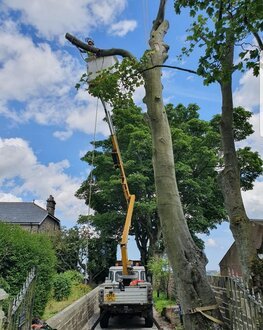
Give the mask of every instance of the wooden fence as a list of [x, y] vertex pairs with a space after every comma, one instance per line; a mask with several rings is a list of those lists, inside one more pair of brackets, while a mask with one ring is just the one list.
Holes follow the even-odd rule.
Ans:
[[259, 293], [256, 294], [247, 289], [240, 278], [235, 278], [216, 276], [208, 276], [209, 281], [217, 299], [223, 318], [230, 330], [263, 330], [263, 309], [262, 298]]
[[13, 300], [10, 305], [7, 319], [7, 323], [6, 330], [27, 330], [31, 328], [33, 302], [35, 290], [35, 285], [36, 275], [34, 267], [30, 272], [21, 290]]

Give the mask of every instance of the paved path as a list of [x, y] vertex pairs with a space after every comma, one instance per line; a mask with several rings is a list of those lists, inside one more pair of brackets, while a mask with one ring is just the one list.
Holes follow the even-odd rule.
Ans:
[[[108, 329], [115, 330], [113, 329], [124, 330], [149, 330], [149, 328], [145, 328], [144, 326], [145, 322], [144, 318], [123, 316], [125, 317], [116, 317], [110, 318], [109, 323]], [[159, 319], [158, 315], [154, 312], [155, 317], [160, 325], [161, 325], [163, 330], [165, 330], [172, 329], [170, 325], [167, 323]], [[89, 322], [82, 330], [90, 330], [93, 324], [95, 323], [99, 316], [98, 312], [97, 315], [96, 313]], [[99, 324], [98, 324], [94, 330], [98, 330], [102, 329]], [[151, 329], [157, 330], [157, 327], [154, 325]]]

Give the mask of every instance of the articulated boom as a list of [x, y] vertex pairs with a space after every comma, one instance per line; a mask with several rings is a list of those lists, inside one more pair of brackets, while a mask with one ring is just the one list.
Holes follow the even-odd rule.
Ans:
[[114, 166], [120, 168], [121, 178], [121, 182], [123, 191], [127, 204], [127, 211], [125, 223], [122, 235], [122, 239], [120, 244], [121, 248], [122, 265], [123, 269], [123, 275], [128, 275], [129, 273], [128, 269], [129, 265], [127, 249], [128, 237], [133, 211], [135, 200], [135, 195], [130, 194], [126, 176], [125, 173], [122, 160], [120, 151], [117, 139], [111, 119], [110, 113], [109, 113], [103, 100], [101, 100], [105, 111], [107, 122], [108, 122], [111, 134], [112, 146], [112, 155]]

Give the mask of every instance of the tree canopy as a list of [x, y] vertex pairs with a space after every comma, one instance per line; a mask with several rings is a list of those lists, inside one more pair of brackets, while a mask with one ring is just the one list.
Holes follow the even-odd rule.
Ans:
[[[199, 58], [197, 73], [203, 77], [205, 85], [216, 81], [220, 84], [222, 99], [222, 113], [219, 124], [222, 144], [223, 161], [224, 165], [220, 175], [220, 181], [225, 204], [230, 221], [230, 227], [235, 240], [244, 279], [249, 284], [249, 278], [256, 276], [252, 270], [252, 263], [263, 263], [258, 257], [257, 252], [251, 239], [251, 225], [245, 209], [241, 193], [241, 184], [252, 187], [245, 181], [251, 174], [247, 166], [248, 174], [240, 173], [239, 162], [246, 153], [250, 152], [249, 148], [237, 153], [235, 145], [234, 119], [233, 95], [232, 84], [233, 73], [237, 70], [251, 69], [256, 77], [259, 73], [259, 66], [260, 52], [263, 48], [260, 33], [263, 29], [262, 18], [262, 2], [246, 0], [238, 1], [234, 0], [228, 1], [203, 1], [175, 0], [175, 12], [180, 13], [182, 8], [190, 9], [190, 14], [194, 19], [188, 31], [187, 40], [191, 43], [181, 51], [188, 56], [197, 45], [203, 49], [203, 53]], [[261, 172], [262, 164], [254, 162], [252, 154], [248, 156]], [[256, 41], [254, 45], [250, 44], [253, 36]], [[235, 53], [238, 49], [239, 57], [235, 60]]]
[[[171, 104], [167, 104], [166, 110], [171, 129], [176, 167], [178, 185], [186, 217], [190, 230], [196, 241], [202, 246], [202, 242], [196, 237], [196, 233], [207, 233], [218, 224], [227, 218], [222, 196], [218, 182], [218, 170], [222, 165], [220, 139], [220, 135], [217, 123], [220, 119], [220, 115], [215, 116], [211, 121], [200, 120], [198, 111], [199, 107], [195, 104], [191, 104], [186, 107], [181, 104], [175, 107]], [[147, 262], [148, 257], [163, 250], [160, 226], [156, 202], [156, 196], [151, 158], [151, 140], [150, 131], [142, 111], [139, 107], [129, 104], [129, 108], [114, 108], [112, 117], [119, 143], [129, 184], [130, 190], [136, 193], [136, 201], [131, 232], [135, 237], [143, 261]], [[96, 141], [95, 158], [91, 150], [81, 159], [91, 165], [94, 161], [94, 168], [88, 178], [82, 184], [76, 194], [79, 198], [83, 198], [95, 210], [95, 214], [91, 216], [82, 216], [79, 222], [84, 223], [88, 221], [99, 231], [102, 237], [109, 238], [114, 242], [120, 241], [126, 210], [126, 203], [121, 189], [119, 171], [113, 167], [111, 155], [111, 140]], [[252, 152], [248, 147], [239, 151], [241, 174], [244, 189], [251, 189], [256, 178], [262, 171], [262, 162], [257, 153]], [[235, 130], [236, 140], [241, 140], [254, 131], [248, 121], [250, 113], [240, 107], [235, 110]], [[89, 195], [91, 179], [92, 179], [91, 193], [91, 200]]]

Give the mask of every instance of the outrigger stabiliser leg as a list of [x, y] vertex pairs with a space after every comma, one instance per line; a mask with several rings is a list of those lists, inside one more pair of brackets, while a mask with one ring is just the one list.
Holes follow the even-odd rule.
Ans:
[[90, 330], [94, 330], [100, 321], [106, 313], [105, 309], [100, 315], [99, 317], [93, 325]]

